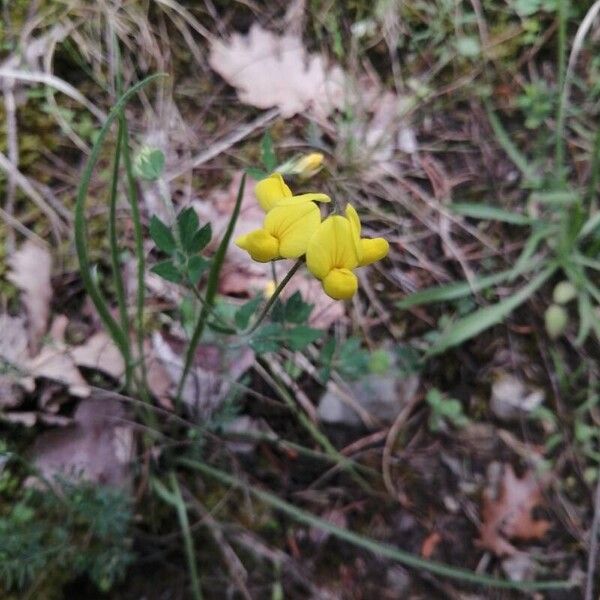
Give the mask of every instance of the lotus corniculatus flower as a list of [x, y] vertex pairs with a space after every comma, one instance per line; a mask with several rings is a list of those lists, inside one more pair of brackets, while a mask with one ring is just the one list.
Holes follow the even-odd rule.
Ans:
[[321, 214], [316, 202], [329, 202], [330, 198], [326, 194], [311, 193], [294, 196], [279, 174], [274, 174], [258, 182], [255, 191], [259, 203], [266, 213], [262, 228], [241, 236], [235, 240], [236, 245], [248, 252], [253, 259], [259, 262], [266, 262], [282, 258], [298, 258], [304, 255], [309, 241], [321, 222]]
[[345, 216], [333, 215], [324, 220], [312, 236], [308, 245], [306, 253], [306, 262], [309, 271], [322, 282], [324, 291], [332, 298], [338, 300], [350, 299], [358, 289], [358, 280], [353, 271], [357, 268], [368, 265], [385, 257], [389, 250], [389, 243], [384, 238], [361, 238], [361, 224], [357, 212], [352, 206], [348, 205], [345, 212]]

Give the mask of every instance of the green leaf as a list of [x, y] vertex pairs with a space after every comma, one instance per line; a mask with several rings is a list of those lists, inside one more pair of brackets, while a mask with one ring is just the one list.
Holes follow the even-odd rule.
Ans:
[[175, 239], [169, 227], [155, 215], [153, 215], [150, 221], [149, 228], [149, 232], [152, 239], [158, 248], [167, 254], [172, 254], [176, 248], [176, 244]]
[[236, 312], [234, 318], [236, 325], [241, 331], [247, 328], [251, 317], [256, 311], [263, 300], [263, 294], [259, 294], [242, 305]]
[[457, 214], [477, 219], [499, 221], [517, 225], [530, 225], [534, 220], [526, 215], [516, 213], [492, 206], [479, 203], [454, 203], [449, 206], [450, 210]]
[[212, 237], [212, 227], [210, 223], [207, 223], [195, 233], [190, 244], [189, 253], [199, 253], [207, 246], [210, 241]]
[[287, 344], [293, 351], [299, 351], [303, 349], [311, 343], [322, 337], [324, 332], [304, 325], [300, 325], [286, 332]]
[[585, 342], [592, 328], [593, 323], [596, 318], [590, 298], [588, 293], [584, 292], [580, 292], [578, 296], [579, 329], [575, 344], [578, 346]]
[[177, 224], [181, 243], [184, 251], [188, 254], [192, 254], [192, 243], [195, 235], [198, 229], [199, 223], [197, 213], [192, 207], [188, 207], [179, 213], [177, 220]]
[[162, 262], [158, 263], [151, 268], [151, 272], [152, 272], [166, 280], [175, 283], [180, 283], [182, 279], [182, 276], [180, 272], [170, 259]]
[[188, 261], [187, 266], [187, 271], [188, 277], [192, 285], [196, 285], [199, 281], [203, 273], [209, 268], [210, 262], [200, 256], [196, 255], [191, 257]]
[[513, 269], [474, 279], [471, 285], [469, 282], [459, 282], [428, 288], [412, 294], [397, 303], [397, 308], [406, 309], [415, 306], [425, 305], [445, 301], [455, 300], [490, 287], [507, 279], [513, 274]]
[[250, 339], [249, 343], [252, 349], [258, 354], [270, 352], [276, 352], [281, 347], [285, 334], [283, 327], [277, 323], [270, 323], [258, 329]]
[[268, 174], [274, 171], [277, 164], [277, 159], [274, 151], [273, 142], [271, 135], [268, 129], [263, 136], [261, 143], [261, 160]]
[[452, 324], [444, 331], [440, 332], [439, 336], [427, 353], [427, 356], [433, 356], [441, 353], [470, 339], [485, 330], [499, 323], [524, 302], [548, 280], [557, 268], [552, 265], [540, 273], [526, 285], [517, 292], [499, 303], [483, 308]]
[[287, 322], [295, 324], [300, 324], [305, 323], [313, 310], [314, 306], [303, 301], [301, 293], [297, 291], [286, 301], [277, 299], [272, 309], [271, 316], [271, 321], [283, 323]]

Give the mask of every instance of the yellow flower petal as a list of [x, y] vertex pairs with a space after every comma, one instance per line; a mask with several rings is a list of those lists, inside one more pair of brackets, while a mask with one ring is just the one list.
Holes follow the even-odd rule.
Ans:
[[347, 204], [345, 211], [346, 216], [352, 225], [353, 231], [356, 237], [360, 239], [361, 229], [361, 225], [359, 217], [357, 212], [351, 204]]
[[265, 218], [264, 226], [266, 231], [279, 240], [279, 253], [282, 258], [297, 258], [306, 253], [307, 246], [312, 236], [319, 226], [321, 221], [321, 216], [317, 205], [311, 202], [304, 202], [296, 204], [282, 206], [278, 205], [270, 211]]
[[303, 202], [322, 202], [327, 203], [331, 201], [330, 197], [328, 195], [321, 193], [305, 193], [307, 194], [302, 194], [283, 199], [277, 203], [277, 206], [288, 206], [296, 204]]
[[279, 240], [264, 229], [259, 229], [241, 236], [235, 240], [235, 244], [249, 253], [253, 260], [260, 262], [268, 262], [279, 257]]
[[355, 269], [359, 263], [357, 248], [353, 235], [351, 225], [348, 219], [337, 214], [324, 220], [311, 239], [308, 245], [306, 258], [309, 271], [317, 278], [324, 279], [331, 270], [335, 268]]
[[282, 177], [278, 172], [273, 174], [257, 183], [255, 187], [255, 193], [258, 201], [261, 207], [265, 212], [269, 212], [278, 202], [286, 198], [292, 197], [292, 193], [290, 189], [285, 183]]
[[351, 298], [356, 293], [358, 286], [358, 281], [356, 276], [351, 270], [344, 268], [340, 269], [334, 268], [323, 280], [323, 288], [326, 294], [336, 300], [346, 300]]
[[359, 243], [360, 247], [360, 254], [361, 254], [359, 266], [365, 266], [382, 259], [388, 254], [389, 248], [389, 243], [384, 238], [375, 238], [371, 239], [367, 238], [362, 238]]

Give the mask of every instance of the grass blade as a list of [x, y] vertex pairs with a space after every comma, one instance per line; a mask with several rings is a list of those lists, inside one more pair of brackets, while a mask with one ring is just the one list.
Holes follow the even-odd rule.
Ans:
[[518, 167], [530, 186], [535, 188], [539, 187], [540, 182], [540, 178], [535, 169], [531, 166], [526, 158], [513, 143], [497, 115], [495, 113], [490, 103], [486, 101], [485, 106], [490, 124], [498, 142], [502, 148], [515, 165]]
[[246, 490], [260, 500], [289, 516], [296, 521], [319, 529], [353, 545], [367, 550], [375, 554], [395, 560], [407, 566], [424, 570], [437, 575], [487, 587], [524, 590], [562, 589], [571, 588], [574, 584], [568, 581], [550, 581], [540, 582], [524, 581], [520, 582], [499, 579], [492, 577], [478, 574], [468, 570], [438, 562], [420, 558], [408, 552], [365, 536], [337, 526], [316, 516], [285, 501], [273, 494], [248, 484], [236, 477], [205, 464], [190, 459], [182, 458], [179, 462], [184, 466], [200, 472], [226, 485]]
[[449, 205], [450, 210], [456, 214], [478, 219], [499, 221], [511, 224], [524, 226], [532, 224], [535, 220], [523, 214], [513, 212], [485, 204], [477, 203], [454, 203]]
[[477, 278], [470, 284], [469, 282], [459, 282], [427, 288], [418, 292], [413, 293], [396, 304], [399, 309], [405, 309], [420, 305], [425, 305], [434, 303], [459, 299], [467, 296], [507, 280], [512, 275], [513, 269], [499, 272], [490, 275]]
[[513, 295], [493, 305], [478, 310], [450, 325], [440, 336], [425, 355], [430, 357], [441, 353], [464, 342], [485, 330], [499, 323], [528, 298], [548, 280], [556, 270], [556, 266], [550, 266], [540, 273], [526, 285]]

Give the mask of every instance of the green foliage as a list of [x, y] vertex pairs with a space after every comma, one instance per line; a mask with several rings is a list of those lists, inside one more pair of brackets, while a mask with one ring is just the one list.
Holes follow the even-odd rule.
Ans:
[[434, 432], [447, 429], [448, 425], [459, 427], [464, 427], [469, 423], [469, 419], [464, 415], [461, 402], [455, 399], [448, 398], [437, 389], [433, 388], [427, 392], [426, 399], [430, 409], [430, 414], [428, 422], [430, 430]]
[[[273, 305], [271, 315], [271, 322], [259, 327], [251, 336], [249, 342], [251, 347], [259, 354], [277, 351], [282, 345], [294, 351], [300, 351], [323, 336], [323, 331], [312, 328], [306, 325], [314, 306], [305, 302], [298, 290], [287, 301], [277, 298]], [[255, 305], [248, 303], [239, 310], [243, 310], [239, 317], [236, 313], [236, 320], [248, 322], [250, 311]], [[255, 298], [251, 303], [257, 302]]]
[[86, 574], [101, 591], [107, 591], [118, 581], [122, 579], [128, 566], [133, 560], [128, 534], [132, 518], [129, 500], [123, 492], [107, 487], [101, 487], [86, 483], [76, 484], [57, 479], [54, 491], [28, 489], [20, 500], [5, 514], [0, 516], [0, 583], [7, 590], [24, 590], [30, 584], [42, 577], [54, 579], [58, 572], [64, 571], [66, 580]]
[[523, 112], [525, 116], [525, 127], [534, 130], [538, 129], [552, 114], [555, 108], [556, 94], [550, 91], [544, 81], [540, 81], [525, 86], [523, 92], [519, 97], [517, 101], [517, 105]]
[[186, 283], [192, 286], [196, 286], [205, 272], [210, 268], [210, 262], [198, 254], [209, 244], [212, 237], [212, 228], [210, 223], [200, 226], [197, 214], [191, 206], [179, 212], [174, 227], [170, 227], [163, 222], [155, 215], [151, 219], [149, 227], [149, 233], [156, 246], [162, 253], [167, 254], [170, 258], [156, 264], [151, 268], [152, 272], [166, 280], [175, 283]]

